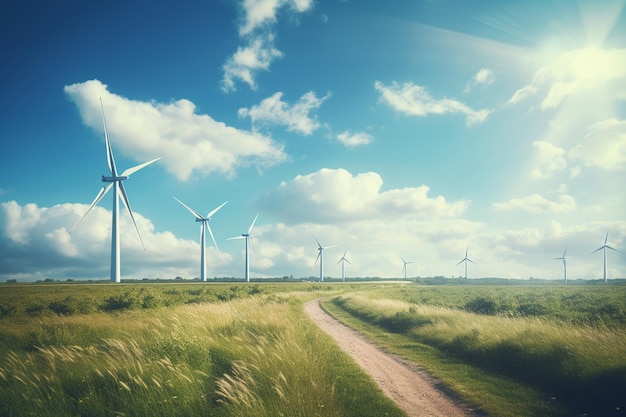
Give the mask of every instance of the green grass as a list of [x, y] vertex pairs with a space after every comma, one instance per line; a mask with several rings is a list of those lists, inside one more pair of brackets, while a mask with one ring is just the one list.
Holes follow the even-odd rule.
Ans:
[[[452, 292], [446, 300], [448, 307], [412, 303], [397, 299], [380, 297], [399, 296], [403, 299], [430, 296], [424, 287], [395, 287], [336, 297], [332, 304], [326, 304], [335, 314], [346, 313], [359, 320], [369, 337], [421, 364], [455, 391], [492, 415], [504, 416], [545, 415], [578, 415], [601, 416], [613, 413], [626, 405], [626, 329], [615, 316], [599, 316], [561, 319], [563, 313], [526, 316], [507, 313], [499, 314], [490, 310], [488, 315], [467, 311], [467, 301], [489, 296], [465, 293], [470, 289], [437, 288]], [[532, 296], [538, 304], [549, 303], [545, 299], [572, 297], [569, 289], [560, 294], [553, 288], [544, 288], [545, 296], [541, 296], [541, 289], [498, 288], [498, 297], [515, 299]], [[597, 290], [587, 294], [583, 293], [576, 298], [595, 304], [594, 309], [602, 308], [600, 298], [613, 302], [612, 293], [616, 290], [604, 288], [604, 294]], [[580, 310], [594, 311], [581, 302]], [[483, 288], [482, 292], [492, 292], [494, 288]]]
[[[402, 412], [381, 393], [372, 381], [304, 315], [302, 301], [324, 294], [305, 287], [290, 286], [304, 291], [249, 295], [228, 301], [179, 303], [169, 307], [139, 308], [84, 314], [59, 314], [45, 313], [35, 316], [16, 312], [0, 321], [0, 416], [114, 416], [262, 416], [405, 416]], [[100, 294], [95, 286], [87, 286], [92, 290], [94, 299], [105, 299], [120, 290], [105, 286]], [[68, 297], [63, 287], [61, 297]], [[132, 286], [122, 289], [136, 291]]]

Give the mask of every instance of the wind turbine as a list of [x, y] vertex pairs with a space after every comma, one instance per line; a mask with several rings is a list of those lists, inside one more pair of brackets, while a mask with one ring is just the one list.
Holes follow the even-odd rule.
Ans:
[[342, 267], [342, 282], [345, 282], [345, 262], [351, 263], [346, 257], [347, 247], [343, 255], [337, 263], [338, 265], [341, 261]]
[[468, 258], [468, 249], [466, 246], [466, 251], [465, 256], [462, 260], [457, 263], [456, 265], [458, 265], [464, 262], [465, 264], [465, 279], [467, 279], [467, 263], [468, 261], [472, 263], [476, 264], [475, 262]]
[[320, 244], [314, 234], [313, 236], [318, 246], [318, 255], [316, 259], [316, 264], [318, 259], [320, 262], [320, 282], [323, 282], [323, 252], [324, 250], [335, 246], [335, 245], [324, 247]]
[[554, 260], [561, 260], [563, 261], [564, 271], [564, 280], [566, 284], [567, 282], [567, 260], [566, 253], [568, 248], [566, 247], [562, 257], [554, 258]]
[[212, 216], [228, 202], [228, 200], [210, 212], [204, 217], [196, 211], [192, 209], [185, 204], [174, 196], [172, 197], [194, 215], [196, 219], [195, 221], [202, 223], [200, 229], [201, 252], [200, 271], [200, 281], [206, 281], [206, 262], [205, 258], [206, 236], [206, 229], [208, 229], [210, 235], [216, 248], [219, 252], [219, 249], [211, 230], [209, 223]]
[[593, 253], [603, 250], [604, 260], [604, 282], [607, 282], [607, 250], [605, 249], [610, 249], [614, 251], [620, 252], [620, 251], [612, 247], [607, 244], [608, 238], [608, 234], [609, 230], [607, 228], [607, 232], [605, 238], [604, 244], [600, 247], [592, 252]]
[[112, 217], [111, 240], [111, 272], [110, 281], [118, 283], [121, 281], [120, 274], [120, 251], [119, 228], [119, 201], [121, 197], [134, 225], [145, 252], [145, 246], [134, 218], [133, 214], [123, 183], [126, 180], [134, 173], [151, 164], [160, 159], [158, 158], [152, 160], [125, 170], [120, 176], [118, 173], [110, 142], [108, 136], [102, 100], [100, 99], [108, 166], [109, 166], [111, 176], [102, 176], [101, 181], [109, 184], [102, 188], [86, 211], [70, 230], [70, 235], [78, 225], [95, 205], [113, 188], [113, 202]]
[[247, 232], [248, 233], [242, 233], [241, 236], [233, 237], [226, 240], [245, 239], [245, 278], [246, 282], [250, 282], [249, 275], [249, 252], [250, 244], [249, 240], [251, 231], [258, 217], [258, 212], [254, 219]]
[[403, 261], [403, 266], [402, 271], [404, 274], [404, 278], [407, 279], [407, 265], [413, 263], [413, 261], [405, 261], [401, 256], [401, 260]]

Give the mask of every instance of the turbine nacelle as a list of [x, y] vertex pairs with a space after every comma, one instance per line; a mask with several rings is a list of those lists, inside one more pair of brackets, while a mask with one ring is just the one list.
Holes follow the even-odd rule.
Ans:
[[113, 182], [121, 181], [125, 180], [129, 178], [129, 176], [120, 176], [108, 177], [103, 175], [101, 179], [102, 182], [112, 183]]

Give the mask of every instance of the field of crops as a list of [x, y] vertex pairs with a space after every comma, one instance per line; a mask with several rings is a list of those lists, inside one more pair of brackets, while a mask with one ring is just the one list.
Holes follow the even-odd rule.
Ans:
[[[373, 326], [385, 337], [388, 349], [415, 360], [414, 351], [431, 349], [436, 357], [454, 361], [477, 375], [477, 379], [497, 378], [502, 389], [500, 394], [490, 387], [485, 396], [475, 388], [482, 382], [461, 382], [453, 375], [438, 374], [449, 386], [465, 393], [492, 415], [560, 415], [601, 416], [612, 415], [626, 407], [626, 286], [576, 286], [566, 287], [524, 286], [455, 287], [451, 286], [394, 286], [376, 290], [342, 295], [333, 299], [334, 307]], [[507, 387], [509, 381], [531, 391], [517, 398]], [[435, 359], [431, 367], [439, 366]], [[389, 335], [399, 335], [391, 340]], [[442, 370], [430, 369], [435, 373]]]
[[326, 297], [325, 307], [381, 345], [426, 369], [458, 396], [492, 416], [607, 416], [623, 410], [626, 405], [626, 285], [515, 285], [452, 285], [304, 283], [274, 284], [136, 283], [122, 285], [60, 283], [52, 284], [0, 284], [0, 416], [111, 416], [115, 415], [140, 416], [404, 416], [347, 356], [303, 314], [302, 303], [313, 298]]

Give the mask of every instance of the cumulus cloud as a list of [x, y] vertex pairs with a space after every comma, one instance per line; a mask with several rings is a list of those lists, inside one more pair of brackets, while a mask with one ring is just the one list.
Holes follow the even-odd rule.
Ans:
[[428, 194], [430, 190], [426, 185], [381, 191], [383, 181], [379, 174], [371, 172], [354, 175], [343, 169], [325, 169], [306, 175], [299, 175], [289, 182], [284, 182], [276, 189], [261, 196], [258, 203], [262, 210], [282, 219], [285, 223], [303, 223], [310, 222], [325, 223], [348, 222], [366, 219], [387, 218], [432, 218], [446, 218], [458, 216], [468, 207], [469, 201], [447, 202], [443, 196], [431, 197]]
[[275, 24], [277, 20], [277, 14], [279, 10], [284, 7], [293, 12], [297, 13], [301, 13], [310, 9], [312, 5], [312, 0], [244, 0], [241, 5], [244, 15], [244, 20], [239, 29], [240, 36], [248, 35], [258, 29], [266, 26]]
[[239, 30], [240, 37], [246, 40], [246, 46], [238, 48], [234, 54], [228, 58], [223, 67], [224, 75], [222, 81], [222, 91], [231, 92], [236, 90], [237, 82], [242, 82], [248, 85], [251, 89], [256, 90], [257, 86], [256, 78], [258, 71], [268, 71], [271, 63], [277, 58], [282, 57], [282, 52], [275, 48], [272, 28], [276, 24], [279, 11], [284, 9], [295, 15], [308, 11], [312, 6], [312, 0], [243, 0], [241, 6], [243, 17]]
[[223, 66], [224, 74], [222, 82], [222, 91], [227, 92], [236, 91], [236, 83], [238, 80], [247, 84], [253, 90], [257, 90], [256, 75], [258, 71], [265, 71], [269, 70], [270, 64], [276, 59], [282, 57], [282, 53], [274, 47], [274, 39], [271, 34], [256, 37], [249, 42], [247, 46], [243, 47], [238, 47], [237, 51], [230, 57]]
[[596, 166], [603, 169], [612, 171], [623, 170], [626, 166], [626, 120], [609, 119], [591, 126], [588, 131], [583, 141], [574, 147], [569, 153], [570, 158], [578, 160], [587, 166]]
[[319, 99], [313, 91], [309, 91], [302, 96], [295, 104], [291, 105], [282, 100], [283, 92], [278, 92], [250, 108], [243, 108], [239, 109], [238, 113], [240, 117], [250, 117], [253, 124], [262, 123], [286, 126], [289, 131], [294, 131], [306, 135], [312, 134], [320, 125], [316, 118], [310, 116], [310, 113], [320, 107], [324, 101], [330, 97], [330, 93]]
[[481, 68], [477, 73], [467, 84], [465, 88], [464, 92], [467, 93], [471, 91], [477, 87], [482, 85], [487, 86], [491, 84], [495, 81], [495, 77], [492, 70], [485, 68]]
[[240, 167], [253, 164], [265, 167], [274, 165], [288, 159], [282, 148], [271, 139], [258, 133], [241, 130], [215, 120], [210, 116], [195, 113], [195, 106], [191, 101], [182, 99], [169, 103], [145, 102], [133, 100], [111, 93], [106, 85], [96, 80], [65, 86], [65, 93], [77, 106], [84, 124], [98, 132], [102, 132], [100, 97], [102, 100], [107, 121], [108, 134], [115, 152], [120, 152], [131, 158], [141, 162], [161, 156], [160, 164], [180, 180], [188, 180], [193, 174], [206, 175], [215, 172], [231, 175]]
[[[0, 259], [0, 278], [42, 279], [46, 277], [58, 279], [81, 278], [108, 279], [110, 264], [110, 245], [111, 211], [95, 206], [71, 235], [67, 232], [89, 206], [84, 204], [61, 204], [50, 207], [40, 207], [32, 203], [21, 205], [14, 200], [0, 204], [0, 252], [4, 254]], [[125, 212], [120, 217], [120, 236], [122, 256], [121, 265], [123, 278], [172, 278], [178, 275], [197, 277], [199, 269], [199, 243], [178, 238], [169, 232], [157, 233], [151, 221], [135, 211], [134, 216], [146, 247], [145, 252], [129, 217]], [[214, 267], [230, 261], [230, 257], [210, 249], [207, 253], [211, 260], [208, 264]]]
[[375, 88], [381, 95], [380, 100], [384, 102], [397, 111], [410, 116], [426, 116], [430, 114], [444, 115], [445, 114], [461, 114], [465, 116], [467, 126], [483, 123], [489, 115], [490, 111], [485, 109], [479, 110], [474, 110], [465, 104], [456, 100], [447, 98], [439, 99], [435, 99], [426, 91], [425, 87], [409, 83], [405, 83], [401, 85], [395, 82], [388, 86], [379, 81], [375, 81]]
[[626, 92], [626, 49], [612, 49], [606, 50], [593, 47], [564, 52], [550, 63], [538, 69], [533, 76], [530, 83], [517, 90], [509, 100], [509, 104], [514, 104], [534, 94], [543, 94], [540, 106], [541, 110], [556, 108], [567, 98], [581, 93], [606, 89], [617, 96], [623, 97]]
[[536, 141], [532, 143], [535, 150], [535, 166], [531, 173], [531, 177], [535, 179], [547, 178], [551, 177], [554, 173], [562, 170], [567, 167], [566, 153], [565, 150], [548, 142], [542, 141]]
[[349, 148], [353, 148], [358, 146], [367, 145], [373, 141], [373, 137], [367, 133], [361, 132], [357, 132], [345, 131], [336, 135], [337, 140], [344, 145]]
[[562, 194], [557, 197], [557, 201], [552, 201], [545, 198], [538, 194], [532, 194], [532, 195], [520, 198], [514, 198], [506, 202], [493, 204], [495, 209], [501, 211], [521, 211], [532, 214], [551, 213], [566, 213], [576, 210], [576, 203], [574, 198], [566, 194]]

